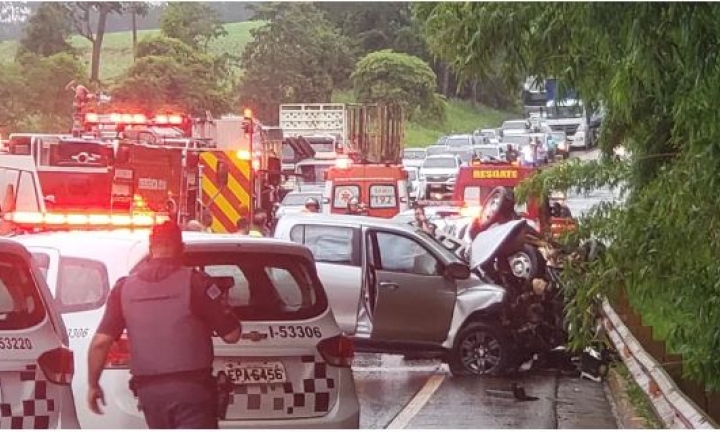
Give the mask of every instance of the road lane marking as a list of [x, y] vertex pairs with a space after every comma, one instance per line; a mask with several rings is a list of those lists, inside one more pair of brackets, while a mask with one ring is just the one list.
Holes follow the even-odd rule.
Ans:
[[413, 372], [426, 372], [430, 373], [435, 372], [446, 372], [445, 368], [441, 365], [437, 366], [353, 366], [352, 369], [355, 372], [380, 373], [386, 372], [390, 373]]
[[439, 388], [447, 375], [435, 375], [431, 376], [422, 388], [415, 396], [405, 407], [392, 421], [385, 429], [404, 429], [426, 404], [432, 396]]

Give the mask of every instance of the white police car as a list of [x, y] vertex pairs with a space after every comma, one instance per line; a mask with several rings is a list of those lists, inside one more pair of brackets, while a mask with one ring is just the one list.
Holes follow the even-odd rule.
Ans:
[[[359, 428], [359, 405], [351, 368], [353, 349], [350, 340], [343, 336], [329, 307], [325, 291], [318, 278], [310, 250], [296, 244], [270, 239], [199, 233], [184, 233], [187, 264], [200, 268], [226, 286], [228, 302], [242, 319], [243, 333], [239, 343], [229, 345], [216, 338], [215, 343], [215, 371], [225, 371], [234, 381], [226, 418], [219, 423], [224, 428]], [[146, 428], [145, 421], [128, 386], [129, 347], [125, 339], [116, 342], [111, 350], [101, 382], [107, 404], [102, 416], [90, 412], [85, 401], [87, 390], [87, 351], [89, 343], [101, 319], [109, 292], [117, 279], [130, 273], [148, 254], [148, 232], [55, 232], [22, 236], [17, 239], [25, 244], [44, 269], [68, 329], [71, 345], [77, 356], [75, 364], [80, 378], [73, 383], [80, 422], [83, 428]]]
[[79, 428], [70, 382], [73, 378], [73, 354], [70, 350], [62, 321], [54, 306], [53, 299], [42, 276], [32, 261], [30, 254], [22, 245], [10, 240], [0, 239], [0, 429], [22, 429]]

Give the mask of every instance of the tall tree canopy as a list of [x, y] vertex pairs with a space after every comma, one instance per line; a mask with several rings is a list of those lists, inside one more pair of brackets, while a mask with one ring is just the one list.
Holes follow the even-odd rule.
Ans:
[[228, 102], [231, 98], [230, 93], [233, 87], [233, 77], [228, 70], [227, 62], [222, 59], [197, 50], [179, 40], [160, 36], [142, 39], [138, 44], [136, 61], [122, 77], [113, 91], [114, 100], [120, 104], [128, 104], [135, 108], [154, 110], [164, 107], [172, 107], [198, 115], [208, 110], [217, 115], [226, 114], [230, 109]]
[[19, 41], [18, 54], [20, 56], [27, 52], [44, 56], [49, 56], [63, 52], [73, 52], [71, 45], [67, 41], [71, 31], [70, 18], [67, 9], [58, 3], [48, 2], [43, 2], [39, 8], [31, 15], [25, 28], [23, 36]]
[[162, 33], [168, 37], [177, 39], [194, 48], [201, 48], [206, 50], [209, 43], [214, 39], [227, 35], [227, 33], [223, 26], [220, 14], [210, 6], [206, 4], [198, 2], [170, 2], [166, 7], [161, 19], [160, 25]]
[[278, 123], [278, 106], [282, 103], [317, 103], [330, 101], [333, 89], [340, 88], [347, 82], [354, 63], [354, 54], [348, 49], [351, 45], [312, 3], [263, 3], [255, 6], [256, 18], [268, 21], [267, 25], [251, 31], [253, 40], [245, 46], [241, 59], [245, 70], [239, 86], [240, 103], [252, 107], [261, 120], [271, 123]]
[[[71, 15], [73, 28], [77, 33], [88, 40], [92, 43], [91, 71], [90, 80], [94, 82], [99, 82], [100, 78], [100, 71], [101, 51], [107, 24], [107, 20], [110, 14], [122, 14], [128, 6], [125, 2], [113, 2], [106, 1], [102, 2], [74, 2], [64, 3]], [[92, 20], [92, 12], [97, 14], [96, 20]]]
[[426, 3], [416, 5], [417, 16], [426, 22], [428, 41], [433, 52], [449, 61], [464, 76], [481, 75], [498, 56], [502, 56], [506, 78], [527, 74], [543, 77], [553, 76], [576, 89], [590, 106], [602, 103], [606, 110], [599, 143], [607, 154], [613, 146], [624, 144], [633, 155], [625, 167], [608, 161], [582, 166], [566, 165], [537, 177], [530, 190], [575, 185], [591, 188], [609, 182], [622, 181], [628, 192], [624, 206], [606, 206], [586, 220], [585, 235], [600, 235], [612, 241], [607, 258], [586, 276], [585, 284], [570, 311], [582, 309], [593, 295], [619, 283], [626, 285], [632, 302], [641, 309], [647, 321], [666, 334], [671, 348], [683, 354], [688, 363], [687, 373], [715, 389], [720, 389], [720, 276], [720, 218], [716, 217], [720, 204], [720, 62], [718, 49], [720, 5], [709, 3]]
[[416, 116], [421, 111], [426, 113], [430, 118], [443, 119], [444, 115], [444, 101], [435, 93], [436, 85], [436, 75], [427, 63], [417, 57], [402, 53], [397, 53], [390, 50], [384, 50], [371, 53], [362, 58], [357, 64], [352, 77], [358, 102], [374, 103], [383, 102], [390, 103], [399, 101], [404, 106], [406, 114], [411, 118]]

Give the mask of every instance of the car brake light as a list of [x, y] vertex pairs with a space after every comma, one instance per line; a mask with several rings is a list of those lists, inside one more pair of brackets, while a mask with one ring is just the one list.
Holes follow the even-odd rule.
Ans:
[[38, 364], [45, 375], [47, 380], [55, 384], [70, 385], [74, 372], [74, 358], [73, 353], [69, 348], [61, 347], [44, 353], [38, 358]]
[[112, 344], [107, 356], [105, 367], [109, 369], [126, 369], [129, 367], [130, 355], [130, 349], [128, 340], [126, 334], [124, 334]]
[[341, 367], [350, 367], [354, 356], [354, 344], [351, 339], [343, 335], [340, 335], [322, 340], [318, 345], [318, 350], [326, 362], [332, 366]]

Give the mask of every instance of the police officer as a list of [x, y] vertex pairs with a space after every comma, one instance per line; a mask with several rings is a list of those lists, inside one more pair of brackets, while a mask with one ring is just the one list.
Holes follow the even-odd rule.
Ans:
[[218, 429], [218, 397], [217, 384], [212, 374], [214, 354], [212, 336], [214, 331], [227, 343], [237, 343], [241, 334], [240, 322], [221, 299], [223, 293], [205, 274], [182, 265], [183, 243], [179, 227], [174, 222], [167, 222], [154, 228], [150, 236], [150, 259], [136, 272], [119, 280], [110, 294], [104, 316], [91, 343], [88, 356], [89, 368], [88, 404], [93, 413], [102, 414], [98, 401], [105, 403], [104, 394], [99, 382], [111, 345], [127, 330], [131, 358], [130, 363], [131, 383], [149, 427], [153, 429], [173, 428]]
[[308, 197], [305, 202], [305, 205], [302, 211], [304, 213], [319, 213], [319, 210], [320, 206], [319, 202], [316, 198], [312, 197]]
[[346, 214], [351, 215], [359, 215], [360, 211], [359, 206], [359, 200], [355, 197], [351, 197], [348, 202]]

